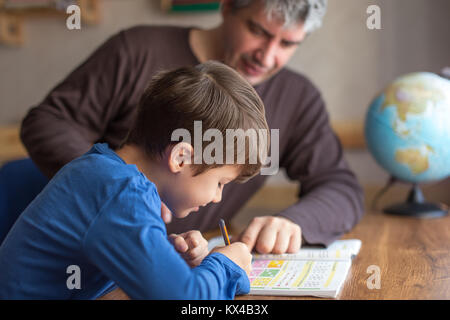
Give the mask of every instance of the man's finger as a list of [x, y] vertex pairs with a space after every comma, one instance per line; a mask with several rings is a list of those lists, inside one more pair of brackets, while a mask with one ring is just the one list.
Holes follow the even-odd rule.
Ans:
[[294, 230], [290, 238], [290, 242], [287, 251], [287, 253], [295, 253], [300, 249], [301, 245], [302, 238], [301, 233], [301, 228], [297, 225], [295, 225]]
[[254, 247], [259, 233], [263, 225], [262, 221], [257, 217], [253, 218], [249, 225], [247, 227], [241, 234], [238, 240], [246, 244], [249, 249], [250, 253], [252, 251]]
[[277, 240], [278, 230], [278, 229], [275, 224], [276, 220], [272, 220], [275, 222], [266, 222], [259, 235], [258, 236], [255, 246], [256, 250], [260, 253], [265, 254], [272, 252], [273, 249]]
[[281, 229], [282, 230], [278, 230], [275, 243], [271, 252], [275, 254], [280, 254], [284, 253], [288, 250], [289, 244], [290, 246], [291, 233]]

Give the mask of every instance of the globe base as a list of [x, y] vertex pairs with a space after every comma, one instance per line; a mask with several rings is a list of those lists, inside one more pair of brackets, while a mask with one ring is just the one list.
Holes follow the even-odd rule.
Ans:
[[426, 202], [422, 192], [417, 184], [414, 184], [409, 194], [406, 202], [398, 204], [393, 205], [383, 209], [383, 212], [393, 215], [412, 217], [421, 218], [437, 218], [445, 216], [448, 214], [448, 211], [443, 209], [437, 204]]
[[399, 204], [393, 205], [383, 209], [383, 212], [393, 215], [412, 217], [421, 218], [437, 218], [445, 216], [449, 213], [445, 210], [442, 210], [439, 205], [432, 203], [403, 203]]

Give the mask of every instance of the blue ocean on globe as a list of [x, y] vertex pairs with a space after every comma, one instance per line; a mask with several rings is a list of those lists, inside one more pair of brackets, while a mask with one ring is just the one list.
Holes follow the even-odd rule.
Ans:
[[365, 136], [369, 150], [379, 165], [393, 176], [401, 180], [414, 183], [436, 181], [450, 176], [450, 81], [435, 74], [423, 72], [408, 74], [397, 79], [383, 90], [371, 103], [366, 116], [365, 127]]

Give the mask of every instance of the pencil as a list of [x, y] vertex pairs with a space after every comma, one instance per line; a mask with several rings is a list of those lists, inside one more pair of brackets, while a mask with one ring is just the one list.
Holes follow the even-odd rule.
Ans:
[[220, 219], [219, 224], [225, 245], [230, 245], [230, 241], [229, 238], [225, 224], [224, 220], [222, 219]]

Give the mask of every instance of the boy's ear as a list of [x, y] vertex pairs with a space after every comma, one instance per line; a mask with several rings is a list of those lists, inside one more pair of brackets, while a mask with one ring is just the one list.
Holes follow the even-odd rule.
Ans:
[[193, 153], [193, 148], [191, 144], [184, 142], [180, 142], [173, 146], [170, 150], [168, 161], [168, 165], [171, 172], [174, 173], [180, 172], [185, 166], [192, 163]]

